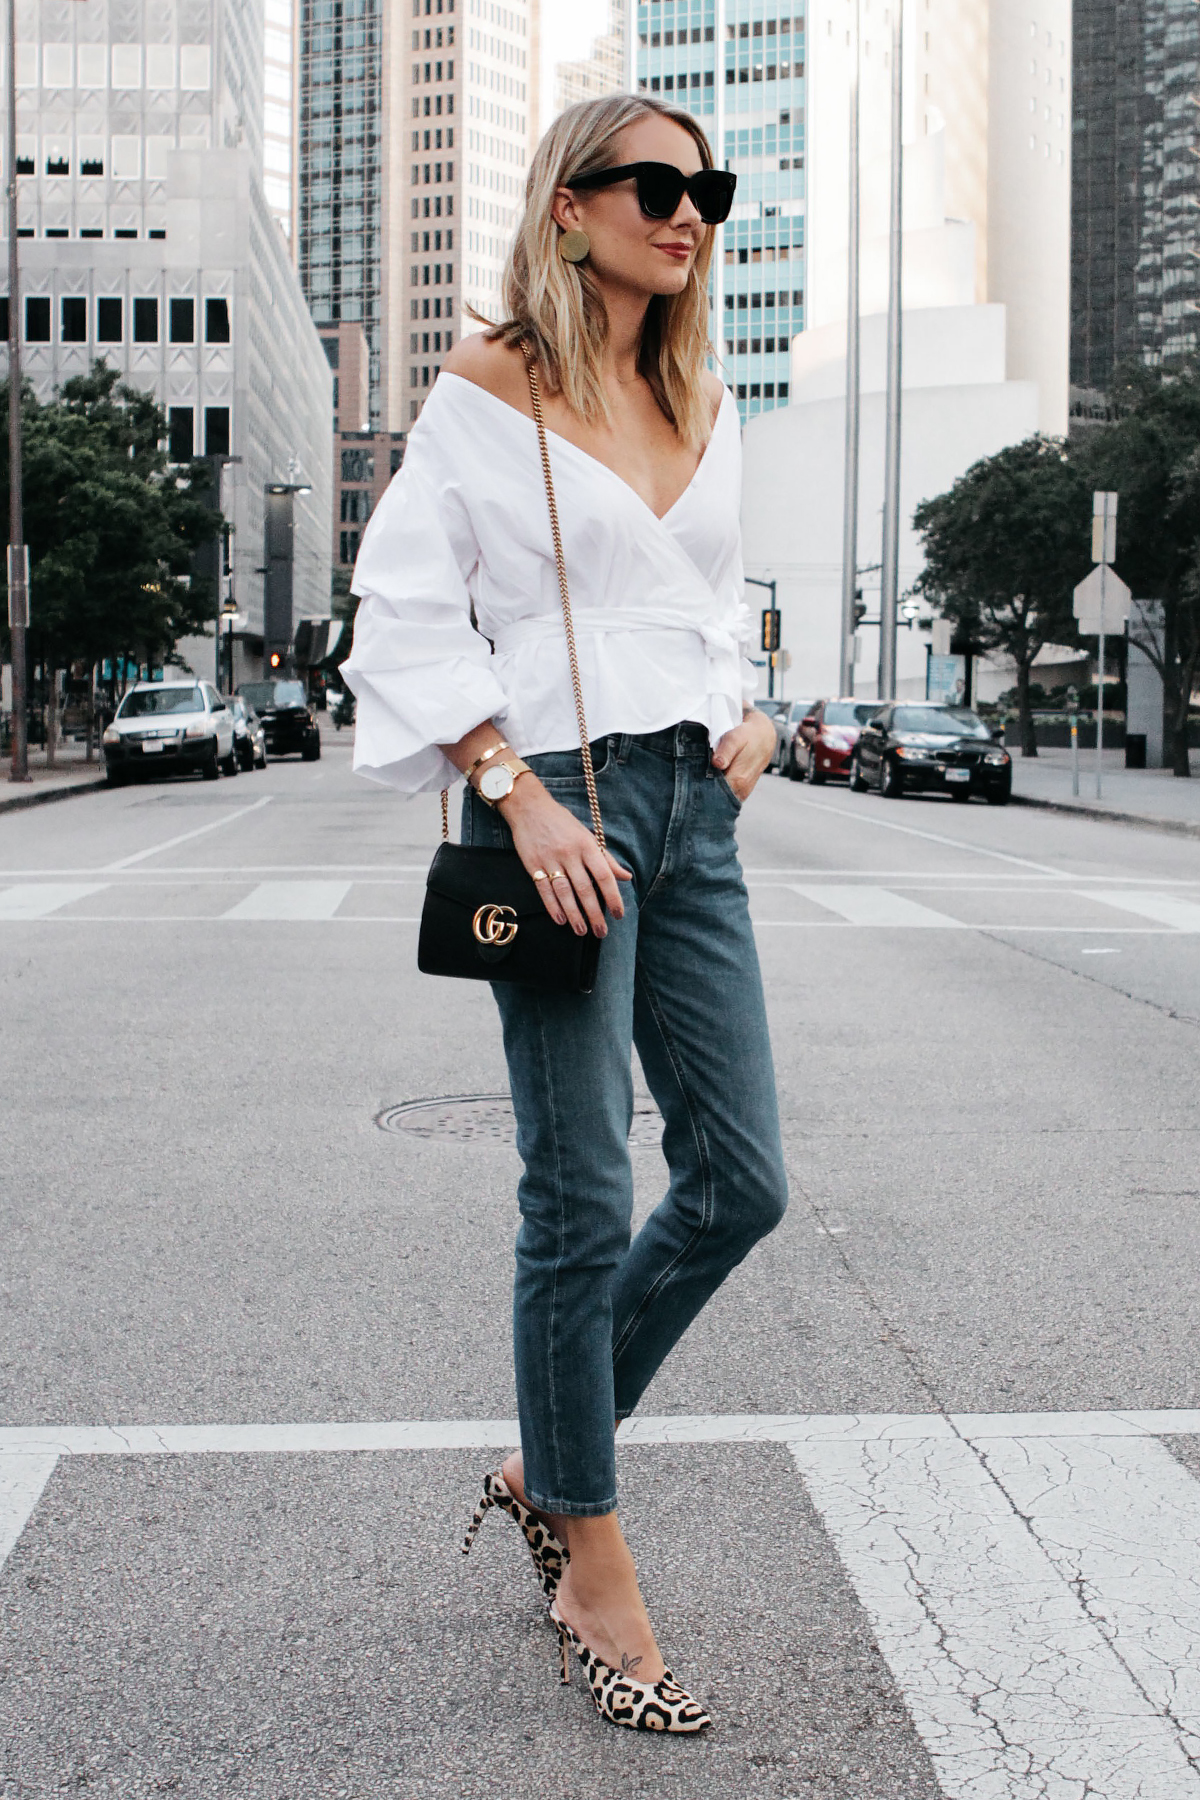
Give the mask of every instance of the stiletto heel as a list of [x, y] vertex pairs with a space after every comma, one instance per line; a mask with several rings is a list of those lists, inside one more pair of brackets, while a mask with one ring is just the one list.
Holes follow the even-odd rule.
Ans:
[[527, 1543], [539, 1582], [547, 1599], [553, 1600], [569, 1557], [567, 1549], [550, 1529], [513, 1495], [502, 1473], [498, 1471], [485, 1477], [481, 1497], [467, 1529], [462, 1547], [464, 1556], [469, 1553], [486, 1513], [493, 1507], [499, 1507], [520, 1527]]
[[560, 1655], [560, 1680], [563, 1685], [569, 1685], [570, 1676], [569, 1663], [569, 1655], [570, 1649], [568, 1637], [563, 1622], [551, 1614], [557, 1632]]
[[568, 1643], [581, 1662], [597, 1712], [614, 1724], [631, 1729], [694, 1734], [712, 1726], [712, 1719], [694, 1697], [677, 1683], [668, 1668], [657, 1683], [643, 1683], [603, 1662], [582, 1640], [551, 1604], [548, 1614], [558, 1633], [562, 1660], [562, 1681], [567, 1682]]

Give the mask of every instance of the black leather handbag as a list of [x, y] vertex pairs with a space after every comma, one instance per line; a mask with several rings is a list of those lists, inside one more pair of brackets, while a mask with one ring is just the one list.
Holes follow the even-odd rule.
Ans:
[[[590, 931], [580, 938], [567, 924], [556, 925], [544, 907], [535, 883], [515, 851], [450, 843], [447, 790], [442, 793], [443, 840], [429, 869], [419, 935], [418, 966], [422, 972], [456, 978], [518, 982], [546, 989], [587, 994], [593, 990], [602, 942]], [[592, 829], [602, 851], [605, 843], [586, 722], [563, 550], [536, 367], [528, 346], [524, 347], [550, 519]]]

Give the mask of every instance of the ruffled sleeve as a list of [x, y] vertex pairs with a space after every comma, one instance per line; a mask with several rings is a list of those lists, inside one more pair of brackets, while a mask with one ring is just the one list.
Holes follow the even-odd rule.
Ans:
[[429, 408], [410, 438], [406, 459], [365, 530], [351, 587], [360, 598], [351, 654], [340, 670], [357, 699], [354, 770], [408, 794], [447, 786], [460, 776], [436, 746], [456, 742], [479, 723], [506, 714], [510, 700], [494, 672], [491, 645], [473, 628], [468, 583], [479, 559], [479, 545], [439, 439]]

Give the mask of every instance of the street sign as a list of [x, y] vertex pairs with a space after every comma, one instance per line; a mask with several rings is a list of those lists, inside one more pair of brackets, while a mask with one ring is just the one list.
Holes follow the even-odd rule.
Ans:
[[1116, 492], [1095, 491], [1093, 495], [1093, 518], [1092, 555], [1094, 563], [1112, 564], [1116, 557], [1116, 528], [1119, 496]]
[[1131, 590], [1110, 567], [1099, 563], [1074, 590], [1074, 612], [1081, 635], [1100, 635], [1102, 627], [1105, 635], [1119, 634], [1129, 615], [1132, 599]]

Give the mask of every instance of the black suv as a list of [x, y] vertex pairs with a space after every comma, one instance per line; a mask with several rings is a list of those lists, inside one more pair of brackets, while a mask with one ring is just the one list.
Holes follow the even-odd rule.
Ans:
[[267, 753], [274, 758], [298, 752], [305, 761], [318, 760], [321, 752], [319, 730], [300, 681], [276, 679], [267, 681], [240, 683], [236, 691], [257, 714], [264, 728]]

